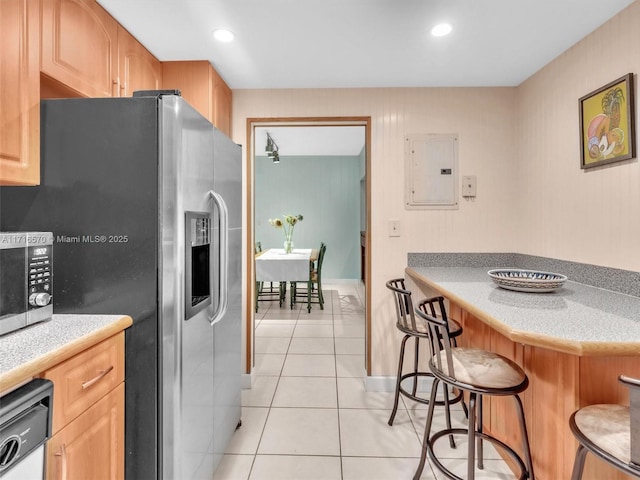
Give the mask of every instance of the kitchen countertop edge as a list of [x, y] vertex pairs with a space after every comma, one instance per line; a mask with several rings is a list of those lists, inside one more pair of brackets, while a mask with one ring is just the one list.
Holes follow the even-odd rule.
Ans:
[[[13, 387], [27, 380], [124, 330], [132, 325], [132, 317], [125, 315], [54, 315], [50, 321], [37, 324], [12, 334], [0, 338], [0, 352], [10, 343], [3, 344], [2, 342], [12, 342], [14, 347], [18, 340], [14, 336], [18, 334], [28, 335], [35, 340], [39, 332], [38, 327], [46, 329], [49, 338], [46, 339], [46, 346], [34, 353], [26, 361], [18, 361], [17, 364], [0, 373], [0, 392], [4, 392]], [[69, 324], [83, 319], [90, 319], [95, 323], [88, 332], [80, 332], [76, 335], [69, 331]], [[65, 335], [58, 340], [53, 333], [58, 329], [65, 329]], [[31, 347], [24, 342], [19, 348], [29, 349]], [[70, 334], [73, 338], [68, 341]]]
[[636, 356], [640, 354], [640, 342], [613, 342], [575, 341], [537, 333], [514, 329], [489, 314], [470, 302], [450, 291], [434, 280], [428, 278], [421, 272], [422, 268], [406, 267], [404, 272], [417, 283], [422, 283], [432, 288], [492, 328], [512, 341], [536, 347], [546, 348], [551, 350], [579, 356], [620, 356], [631, 355]]

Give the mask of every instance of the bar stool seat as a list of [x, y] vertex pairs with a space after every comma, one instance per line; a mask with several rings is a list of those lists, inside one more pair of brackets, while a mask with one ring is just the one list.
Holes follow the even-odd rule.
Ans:
[[587, 453], [590, 452], [619, 470], [636, 478], [640, 478], [640, 380], [620, 375], [619, 381], [630, 388], [631, 408], [626, 406], [614, 404], [600, 404], [583, 407], [572, 414], [569, 421], [570, 428], [579, 443], [573, 469], [572, 480], [579, 480], [582, 476]]
[[[416, 313], [425, 323], [429, 332], [430, 359], [429, 366], [434, 378], [431, 394], [431, 401], [435, 398], [440, 383], [468, 394], [468, 428], [446, 428], [434, 433], [430, 432], [433, 422], [434, 407], [430, 402], [424, 434], [420, 461], [413, 480], [418, 480], [422, 473], [428, 455], [431, 459], [432, 464], [448, 478], [456, 480], [463, 480], [445, 467], [435, 454], [434, 447], [436, 441], [445, 436], [466, 435], [468, 439], [467, 462], [467, 472], [464, 478], [468, 480], [474, 480], [476, 459], [478, 468], [483, 469], [483, 441], [488, 441], [496, 446], [511, 458], [520, 471], [518, 480], [534, 480], [533, 467], [523, 407], [519, 394], [528, 388], [528, 378], [522, 368], [510, 359], [490, 351], [474, 348], [452, 346], [448, 322], [427, 313], [434, 311], [434, 305], [438, 305], [440, 311], [444, 311], [444, 298], [440, 296], [424, 300], [416, 307]], [[514, 399], [522, 441], [523, 458], [510, 446], [483, 431], [482, 422], [482, 396], [510, 396]]]
[[[404, 334], [401, 345], [396, 382], [394, 405], [388, 423], [392, 427], [397, 411], [400, 394], [421, 404], [428, 404], [430, 399], [418, 395], [418, 380], [422, 377], [433, 377], [432, 373], [427, 369], [419, 369], [420, 339], [428, 341], [428, 329], [423, 322], [415, 320], [411, 291], [407, 290], [403, 278], [398, 278], [387, 281], [386, 287], [393, 292], [396, 310], [396, 328]], [[466, 407], [463, 401], [462, 393], [458, 392], [454, 397], [449, 398], [449, 391], [444, 389], [444, 400], [432, 400], [436, 405], [445, 406], [447, 426], [451, 427], [449, 405], [461, 402], [466, 415]], [[403, 374], [406, 343], [412, 337], [415, 341], [414, 361], [412, 370]], [[441, 312], [449, 326], [452, 344], [456, 345], [456, 338], [462, 334], [462, 327], [457, 321], [446, 318], [446, 312]], [[410, 391], [404, 385], [408, 379], [411, 384]], [[451, 446], [456, 447], [452, 435], [450, 438]], [[437, 314], [436, 310], [430, 311], [433, 315]]]

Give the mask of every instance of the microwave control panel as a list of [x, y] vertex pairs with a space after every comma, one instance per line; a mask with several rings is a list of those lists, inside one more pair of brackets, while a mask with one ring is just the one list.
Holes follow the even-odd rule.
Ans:
[[32, 246], [28, 247], [28, 266], [28, 307], [30, 310], [46, 306], [51, 302], [52, 294], [52, 245], [40, 245], [38, 246]]

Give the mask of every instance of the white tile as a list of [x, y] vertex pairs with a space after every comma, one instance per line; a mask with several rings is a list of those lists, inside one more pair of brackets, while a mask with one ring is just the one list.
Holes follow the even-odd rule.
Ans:
[[263, 320], [260, 324], [255, 330], [255, 336], [284, 337], [290, 337], [293, 333], [295, 327], [295, 323], [287, 324], [268, 324], [266, 320]]
[[226, 454], [255, 454], [262, 434], [269, 410], [268, 408], [243, 407], [241, 417], [242, 425], [236, 429], [225, 451]]
[[[261, 304], [256, 318], [256, 363], [253, 389], [242, 391], [243, 425], [234, 435], [230, 449], [239, 452], [258, 452], [254, 455], [226, 454], [213, 480], [393, 480], [412, 477], [417, 467], [428, 406], [401, 397], [393, 427], [387, 425], [393, 404], [394, 392], [366, 392], [364, 388], [365, 368], [364, 346], [365, 325], [363, 304], [364, 292], [362, 284], [325, 285], [325, 310], [320, 310], [316, 304], [308, 314], [305, 305], [298, 303], [292, 311], [287, 307], [280, 308], [276, 302]], [[451, 449], [445, 437], [436, 444], [436, 452], [459, 476], [466, 477], [466, 438], [457, 436], [458, 449]], [[476, 471], [478, 480], [514, 478], [491, 444], [485, 442], [485, 471]], [[455, 427], [467, 426], [461, 405], [452, 405], [452, 417]], [[445, 427], [443, 407], [437, 407], [434, 419], [434, 431]], [[435, 475], [431, 464], [427, 462], [421, 480], [446, 479], [442, 474]]]
[[328, 408], [337, 408], [336, 379], [329, 377], [281, 377], [275, 395], [272, 406], [275, 407], [305, 407]]
[[251, 475], [250, 480], [341, 480], [340, 458], [336, 456], [295, 456], [273, 455], [257, 455], [255, 461]]
[[362, 326], [363, 330], [365, 325], [364, 314], [334, 314], [334, 325], [341, 325]]
[[[392, 409], [394, 401], [394, 392], [366, 392], [364, 386], [364, 380], [361, 378], [337, 378], [339, 408], [355, 408]], [[404, 404], [399, 400], [399, 409], [405, 410]]]
[[[467, 447], [468, 443], [465, 435], [455, 435], [454, 437], [456, 448], [451, 448], [448, 437], [443, 437], [437, 441], [434, 447], [434, 452], [438, 458], [467, 458]], [[424, 405], [416, 406], [414, 401], [414, 405], [407, 403], [409, 415], [422, 441], [424, 434], [424, 430], [426, 423], [427, 410]], [[458, 405], [451, 406], [451, 418], [452, 428], [467, 428], [467, 421], [462, 408]], [[446, 428], [446, 420], [444, 406], [436, 406], [431, 432], [432, 434], [438, 431]], [[501, 457], [492, 444], [488, 442], [483, 442], [484, 446], [484, 458], [487, 459], [499, 460]]]
[[251, 469], [254, 459], [254, 455], [224, 455], [214, 474], [213, 480], [248, 480]]
[[[418, 459], [412, 458], [393, 458], [385, 457], [381, 458], [361, 457], [342, 457], [343, 476], [343, 480], [383, 480], [412, 479], [418, 465]], [[421, 480], [434, 480], [434, 475], [429, 465], [426, 463]]]
[[261, 320], [261, 324], [266, 326], [267, 325], [291, 325], [295, 326], [297, 322], [297, 318], [294, 317], [290, 318], [284, 318], [278, 317], [276, 318], [264, 318]]
[[393, 426], [389, 426], [387, 423], [391, 410], [359, 409], [340, 409], [340, 430], [342, 450], [342, 455], [347, 456], [403, 457], [420, 457], [420, 442], [406, 411], [398, 410]]
[[259, 336], [255, 336], [255, 353], [259, 353], [264, 354], [266, 353], [273, 354], [279, 353], [286, 354], [292, 337], [281, 337]]
[[282, 376], [321, 376], [336, 377], [335, 355], [314, 355], [288, 354], [285, 361], [284, 367], [282, 371]]
[[241, 392], [241, 402], [242, 406], [265, 407], [270, 407], [279, 379], [277, 376], [255, 376], [253, 383], [252, 388], [248, 389], [243, 389]]
[[255, 354], [255, 374], [259, 376], [260, 375], [278, 376], [281, 372], [286, 355], [282, 354]]
[[259, 454], [312, 455], [340, 455], [338, 428], [338, 416], [337, 409], [275, 408], [271, 408], [258, 450]]
[[336, 338], [359, 338], [363, 339], [365, 331], [364, 325], [356, 325], [346, 324], [343, 322], [334, 322], [334, 333]]
[[334, 346], [334, 340], [331, 338], [319, 338], [293, 337], [287, 353], [294, 354], [327, 354], [331, 355], [335, 353]]
[[335, 342], [336, 354], [343, 354], [364, 355], [365, 351], [365, 343], [364, 338], [335, 338]]
[[293, 334], [294, 337], [310, 337], [315, 338], [322, 337], [326, 337], [333, 338], [333, 325], [309, 325], [305, 324], [300, 320], [297, 325]]
[[366, 373], [364, 355], [336, 355], [335, 358], [338, 377], [349, 377], [364, 378]]
[[305, 316], [301, 316], [297, 321], [297, 325], [321, 325], [332, 326], [334, 322], [330, 314], [328, 317], [322, 318], [306, 318]]
[[310, 320], [333, 320], [333, 314], [331, 309], [327, 309], [327, 305], [325, 302], [325, 309], [321, 310], [318, 305], [312, 303], [312, 308], [311, 312], [307, 312], [306, 305], [301, 311], [300, 316], [297, 318], [302, 321]]

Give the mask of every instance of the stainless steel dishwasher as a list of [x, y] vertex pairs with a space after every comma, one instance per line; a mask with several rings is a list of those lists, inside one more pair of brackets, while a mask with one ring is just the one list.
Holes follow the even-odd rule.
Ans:
[[4, 480], [39, 480], [44, 479], [45, 465], [45, 443], [51, 434], [53, 390], [53, 383], [49, 380], [35, 379], [1, 397], [0, 398], [0, 477]]

